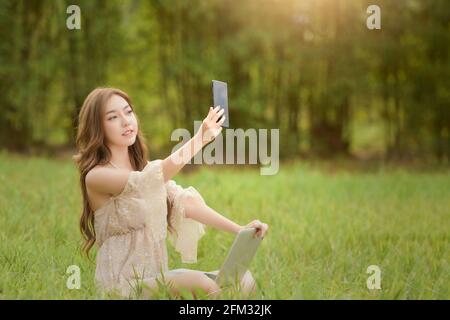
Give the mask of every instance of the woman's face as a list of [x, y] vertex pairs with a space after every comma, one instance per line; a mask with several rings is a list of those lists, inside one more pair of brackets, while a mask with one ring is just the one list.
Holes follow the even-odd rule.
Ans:
[[138, 124], [134, 113], [131, 107], [125, 99], [120, 96], [115, 94], [108, 101], [102, 112], [104, 130], [107, 144], [121, 146], [129, 146], [134, 144], [138, 130]]

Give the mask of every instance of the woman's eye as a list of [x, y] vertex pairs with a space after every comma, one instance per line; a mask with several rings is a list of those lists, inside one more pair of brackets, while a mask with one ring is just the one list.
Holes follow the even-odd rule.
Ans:
[[[112, 120], [118, 117], [116, 116], [112, 116], [106, 119], [108, 120]], [[129, 114], [134, 113], [132, 112], [134, 111], [130, 110], [126, 113]]]

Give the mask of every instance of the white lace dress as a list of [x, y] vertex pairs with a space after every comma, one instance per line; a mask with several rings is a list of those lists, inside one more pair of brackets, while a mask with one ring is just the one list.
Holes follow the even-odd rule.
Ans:
[[[124, 296], [129, 296], [137, 279], [145, 282], [154, 279], [157, 275], [168, 271], [168, 262], [166, 242], [167, 233], [176, 251], [180, 253], [183, 263], [195, 263], [197, 259], [197, 248], [198, 240], [205, 234], [204, 225], [192, 219], [186, 218], [183, 205], [183, 197], [195, 197], [204, 201], [201, 196], [194, 187], [183, 188], [171, 180], [164, 184], [162, 168], [162, 160], [149, 161], [142, 171], [131, 171], [126, 186], [120, 194], [112, 198], [95, 212], [94, 226], [96, 234], [96, 241], [99, 248], [97, 253], [95, 279], [100, 288], [105, 291], [114, 291]], [[171, 221], [176, 233], [167, 232], [167, 196], [172, 204], [172, 216]]]

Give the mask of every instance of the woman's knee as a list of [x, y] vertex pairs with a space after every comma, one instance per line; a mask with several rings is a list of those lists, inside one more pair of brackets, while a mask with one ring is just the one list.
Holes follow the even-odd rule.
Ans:
[[178, 290], [188, 290], [195, 294], [199, 290], [200, 290], [211, 296], [217, 296], [220, 292], [220, 288], [217, 283], [201, 272], [192, 271], [186, 272], [173, 277], [171, 280], [174, 286]]
[[241, 280], [241, 287], [244, 292], [248, 294], [251, 293], [253, 293], [256, 289], [256, 283], [253, 277], [253, 276], [249, 270], [248, 269]]
[[211, 297], [216, 297], [220, 294], [221, 290], [219, 285], [213, 280], [204, 274], [199, 272], [198, 277], [198, 282], [201, 283], [201, 288]]

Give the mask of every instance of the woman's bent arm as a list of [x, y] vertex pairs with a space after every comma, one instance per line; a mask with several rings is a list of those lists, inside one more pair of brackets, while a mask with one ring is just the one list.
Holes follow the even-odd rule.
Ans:
[[238, 233], [243, 227], [220, 214], [206, 204], [192, 199], [188, 198], [184, 204], [186, 217], [192, 219], [220, 230], [232, 233]]

